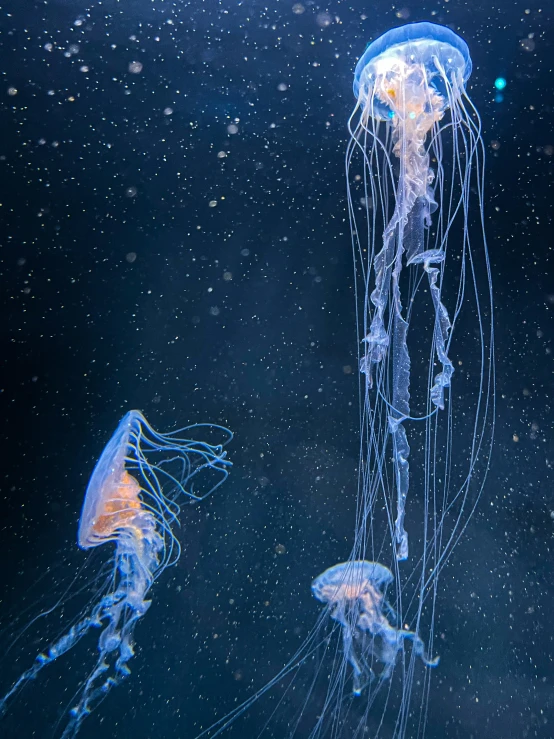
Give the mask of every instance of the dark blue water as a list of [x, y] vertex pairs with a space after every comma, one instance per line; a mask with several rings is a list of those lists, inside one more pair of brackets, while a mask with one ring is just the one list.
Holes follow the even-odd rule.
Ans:
[[[485, 210], [495, 289], [498, 429], [489, 478], [478, 510], [443, 575], [437, 615], [441, 662], [432, 683], [427, 738], [552, 737], [552, 538], [554, 526], [552, 404], [553, 275], [552, 220], [554, 136], [551, 85], [554, 19], [548, 3], [506, 4], [494, 9], [447, 3], [417, 3], [393, 9], [385, 2], [342, 2], [106, 0], [102, 2], [14, 0], [2, 3], [0, 53], [3, 83], [0, 114], [1, 272], [2, 603], [2, 652], [22, 625], [64, 593], [87, 557], [76, 546], [77, 522], [88, 475], [123, 413], [139, 407], [156, 428], [169, 429], [202, 420], [222, 424], [234, 430], [232, 475], [210, 500], [182, 512], [182, 560], [154, 586], [152, 607], [137, 629], [132, 675], [84, 724], [81, 737], [193, 737], [271, 678], [291, 656], [320, 613], [309, 587], [314, 576], [348, 556], [352, 542], [358, 457], [357, 360], [351, 248], [345, 198], [344, 163], [353, 70], [368, 41], [401, 22], [424, 20], [451, 25], [470, 46], [474, 69], [468, 90], [481, 115], [488, 158]], [[95, 639], [89, 639], [24, 690], [0, 726], [1, 737], [50, 737], [95, 657]], [[35, 623], [2, 660], [2, 692], [87, 601], [90, 589], [70, 599], [58, 615]], [[275, 702], [260, 703], [229, 736], [257, 737]], [[303, 704], [309, 674], [290, 699], [291, 711]], [[108, 553], [98, 552], [85, 572], [97, 572]], [[498, 76], [508, 80], [501, 101], [493, 84]], [[316, 718], [308, 702], [305, 737]]]

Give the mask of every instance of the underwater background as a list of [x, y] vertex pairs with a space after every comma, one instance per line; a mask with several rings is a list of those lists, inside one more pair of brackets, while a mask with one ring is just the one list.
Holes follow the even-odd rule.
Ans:
[[[347, 216], [344, 162], [354, 66], [368, 43], [393, 26], [422, 19], [450, 26], [467, 41], [474, 63], [468, 91], [481, 116], [487, 154], [485, 208], [496, 307], [497, 407], [496, 439], [489, 475], [479, 507], [441, 578], [436, 630], [441, 662], [432, 680], [427, 738], [552, 738], [554, 706], [552, 553], [554, 529], [553, 343], [554, 277], [552, 222], [554, 135], [554, 7], [542, 0], [495, 3], [433, 2], [425, 3], [202, 0], [97, 0], [16, 0], [0, 3], [1, 373], [1, 676], [5, 689], [94, 592], [75, 539], [86, 482], [98, 457], [124, 412], [137, 407], [161, 431], [201, 421], [226, 425], [236, 434], [228, 453], [234, 465], [227, 483], [201, 505], [185, 506], [181, 519], [182, 557], [153, 587], [151, 608], [136, 630], [137, 654], [130, 665], [133, 674], [84, 722], [80, 737], [192, 738], [272, 678], [300, 645], [320, 613], [309, 584], [323, 569], [348, 557], [353, 537], [359, 443], [357, 356], [352, 256]], [[1, 738], [51, 737], [96, 649], [92, 637], [26, 687], [0, 725]], [[277, 689], [224, 736], [257, 737], [280, 697]], [[58, 615], [38, 621], [8, 650], [18, 629], [69, 591], [74, 594]], [[303, 703], [302, 679], [288, 700], [296, 711]], [[317, 715], [306, 705], [306, 737]], [[96, 551], [89, 572], [110, 555]]]

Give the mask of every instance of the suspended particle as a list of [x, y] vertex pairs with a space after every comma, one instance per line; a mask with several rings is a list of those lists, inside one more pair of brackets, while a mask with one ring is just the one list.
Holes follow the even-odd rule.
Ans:
[[410, 16], [410, 12], [409, 8], [404, 7], [396, 11], [396, 17], [403, 20], [407, 20]]
[[325, 28], [331, 25], [333, 19], [330, 14], [326, 12], [321, 12], [316, 17], [316, 22], [320, 27]]

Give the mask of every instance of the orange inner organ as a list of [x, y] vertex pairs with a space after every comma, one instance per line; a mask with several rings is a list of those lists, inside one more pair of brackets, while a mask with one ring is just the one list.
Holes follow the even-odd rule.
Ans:
[[132, 522], [137, 512], [141, 510], [142, 506], [139, 496], [141, 489], [136, 479], [124, 469], [117, 484], [111, 485], [109, 491], [99, 504], [97, 512], [98, 514], [93, 521], [92, 530], [98, 538], [111, 538], [119, 530], [123, 528], [134, 529]]

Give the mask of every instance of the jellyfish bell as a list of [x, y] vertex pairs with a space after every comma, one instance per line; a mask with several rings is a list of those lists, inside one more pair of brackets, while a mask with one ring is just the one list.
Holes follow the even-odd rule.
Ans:
[[369, 594], [372, 600], [379, 603], [383, 598], [383, 590], [394, 579], [390, 570], [379, 563], [364, 561], [348, 561], [330, 567], [312, 581], [312, 592], [315, 598], [334, 607], [338, 604], [347, 603], [361, 599]]
[[125, 468], [126, 457], [130, 443], [131, 427], [143, 415], [136, 411], [131, 411], [125, 415], [96, 464], [87, 486], [78, 528], [78, 543], [81, 548], [86, 549], [98, 546], [116, 538], [119, 531], [124, 527], [128, 530], [139, 514], [141, 508], [140, 493], [141, 489], [139, 483]]
[[446, 27], [426, 22], [405, 25], [390, 30], [369, 45], [356, 66], [353, 87], [355, 96], [368, 115], [384, 121], [400, 115], [400, 120], [435, 120], [441, 117], [450, 100], [459, 98], [472, 71], [472, 64], [467, 44], [461, 37]]

